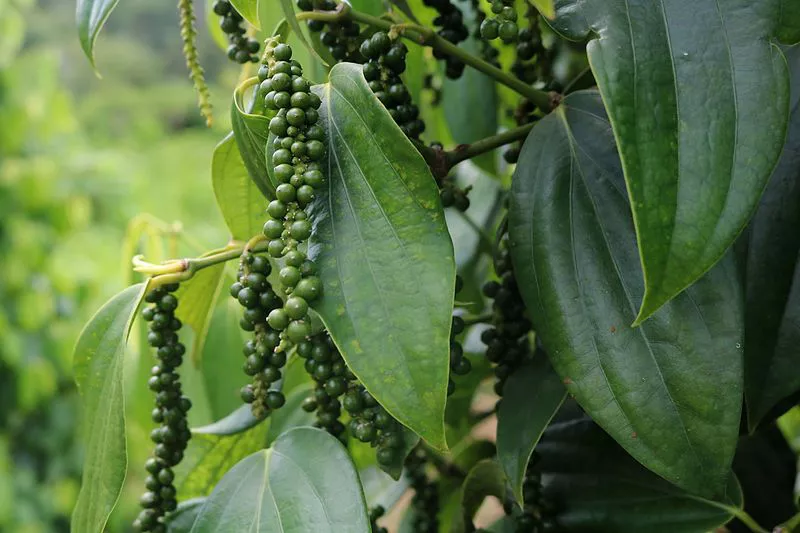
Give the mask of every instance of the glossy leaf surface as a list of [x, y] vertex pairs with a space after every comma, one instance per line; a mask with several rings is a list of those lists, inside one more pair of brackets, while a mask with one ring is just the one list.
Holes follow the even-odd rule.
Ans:
[[544, 353], [538, 352], [534, 359], [513, 373], [508, 379], [504, 388], [504, 395], [498, 411], [497, 442], [497, 456], [518, 502], [523, 503], [522, 485], [530, 457], [543, 432], [566, 398], [566, 389]]
[[752, 431], [766, 413], [781, 399], [800, 389], [800, 269], [800, 231], [800, 113], [800, 48], [795, 47], [789, 54], [793, 78], [792, 110], [789, 133], [782, 157], [749, 228], [746, 274], [745, 393], [749, 425]]
[[455, 279], [454, 255], [434, 180], [425, 162], [370, 90], [358, 65], [340, 64], [331, 69], [330, 82], [324, 88], [321, 122], [326, 129], [328, 142], [327, 185], [311, 208], [314, 227], [308, 254], [316, 262], [324, 288], [323, 298], [314, 304], [350, 368], [389, 413], [437, 448], [445, 448], [444, 414], [449, 366], [449, 336]]
[[215, 149], [212, 161], [212, 183], [217, 203], [233, 239], [237, 240], [246, 241], [261, 232], [265, 219], [264, 212], [265, 198], [249, 175], [233, 135], [229, 134]]
[[257, 29], [261, 29], [259, 18], [259, 0], [230, 0], [231, 4], [242, 17], [249, 23]]
[[206, 502], [191, 532], [198, 533], [241, 531], [272, 533], [362, 533], [370, 530], [364, 495], [354, 466], [344, 447], [336, 438], [321, 430], [310, 428], [296, 428], [283, 434], [270, 449], [257, 452], [241, 461], [222, 479]]
[[74, 374], [82, 400], [82, 432], [85, 448], [83, 471], [80, 493], [71, 519], [71, 530], [89, 533], [101, 533], [121, 493], [127, 467], [127, 458], [123, 374], [124, 358], [127, 341], [136, 311], [144, 295], [146, 284], [142, 283], [129, 287], [109, 300], [89, 322], [81, 333], [75, 348], [74, 365]]
[[642, 321], [699, 278], [720, 260], [748, 221], [779, 158], [786, 133], [789, 87], [786, 61], [780, 49], [772, 43], [778, 35], [782, 0], [667, 0], [657, 3], [626, 0], [557, 0], [554, 28], [573, 39], [592, 38], [588, 46], [589, 60], [611, 120], [620, 151], [633, 210], [645, 283], [645, 293], [636, 322]]
[[603, 431], [587, 418], [552, 425], [546, 432], [536, 451], [542, 458], [537, 466], [544, 481], [543, 496], [561, 502], [563, 511], [557, 515], [558, 523], [568, 531], [578, 533], [614, 532], [619, 533], [695, 533], [716, 530], [731, 519], [733, 511], [742, 506], [742, 494], [735, 477], [730, 473], [726, 479], [726, 493], [721, 501], [706, 500], [683, 491], [648, 471], [630, 457]]
[[231, 122], [234, 136], [242, 160], [252, 180], [266, 198], [273, 199], [275, 192], [269, 178], [266, 155], [270, 117], [250, 113], [245, 109], [244, 95], [245, 91], [256, 83], [258, 79], [254, 78], [246, 81], [235, 90], [231, 112]]
[[79, 39], [83, 50], [94, 67], [94, 46], [100, 31], [113, 10], [119, 2], [119, 0], [77, 0], [76, 18], [77, 22]]
[[632, 455], [650, 469], [683, 488], [708, 496], [717, 495], [725, 486], [738, 434], [742, 388], [743, 309], [739, 279], [731, 256], [638, 328], [630, 328], [644, 291], [633, 228], [620, 163], [598, 93], [589, 91], [571, 94], [557, 111], [541, 121], [526, 140], [513, 181], [509, 220], [512, 256], [519, 285], [535, 328], [558, 374], [582, 407]]

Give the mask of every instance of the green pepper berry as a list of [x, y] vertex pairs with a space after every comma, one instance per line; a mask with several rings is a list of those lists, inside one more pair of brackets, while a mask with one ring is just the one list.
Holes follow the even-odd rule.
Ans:
[[311, 334], [311, 327], [308, 322], [301, 320], [295, 320], [290, 322], [286, 330], [289, 338], [293, 343], [299, 343]]
[[284, 309], [291, 319], [299, 319], [303, 318], [307, 315], [309, 307], [307, 302], [303, 298], [296, 296], [291, 296], [285, 302]]
[[282, 202], [287, 203], [293, 202], [296, 198], [296, 189], [288, 183], [284, 183], [279, 185], [276, 189], [276, 198]]
[[310, 185], [301, 185], [297, 191], [297, 201], [302, 205], [300, 206], [305, 206], [312, 202], [315, 196], [314, 188]]
[[481, 24], [480, 29], [480, 33], [481, 37], [485, 40], [492, 40], [496, 39], [499, 35], [499, 26], [498, 22], [494, 19], [486, 18]]
[[290, 75], [282, 72], [278, 72], [272, 76], [272, 86], [273, 90], [280, 91], [284, 91], [290, 88], [292, 81]]
[[310, 84], [305, 78], [301, 77], [297, 77], [292, 80], [292, 89], [295, 94], [299, 93], [308, 94], [310, 90]]
[[305, 241], [310, 236], [311, 232], [311, 224], [306, 220], [300, 220], [292, 223], [290, 227], [290, 233], [291, 237], [299, 241]]
[[293, 107], [287, 111], [286, 119], [290, 125], [299, 127], [305, 124], [306, 117], [305, 113], [302, 108], [297, 107]]
[[290, 164], [292, 160], [292, 156], [290, 151], [282, 148], [277, 150], [273, 154], [273, 164], [277, 166], [283, 164]]
[[273, 309], [269, 314], [267, 318], [267, 322], [272, 329], [279, 330], [285, 330], [289, 323], [289, 318], [286, 312], [282, 309]]
[[500, 24], [498, 34], [502, 41], [507, 44], [515, 41], [519, 30], [517, 25], [515, 22], [506, 20]]
[[311, 100], [308, 93], [304, 92], [294, 92], [291, 96], [291, 106], [294, 108], [298, 108], [306, 110], [310, 107]]
[[282, 117], [276, 116], [271, 119], [269, 125], [269, 129], [271, 133], [277, 136], [281, 136], [285, 135], [288, 127], [287, 121]]
[[290, 46], [283, 43], [279, 43], [273, 50], [273, 56], [276, 60], [281, 61], [289, 61], [292, 56], [292, 51]]
[[295, 287], [301, 279], [301, 273], [297, 267], [290, 266], [286, 266], [280, 270], [279, 274], [279, 278], [281, 282], [284, 287]]
[[294, 294], [301, 297], [310, 302], [316, 300], [322, 293], [322, 284], [319, 278], [315, 276], [311, 276], [300, 280], [294, 288]]
[[317, 140], [310, 140], [307, 144], [307, 151], [309, 159], [313, 161], [318, 161], [324, 156], [325, 152], [325, 145], [321, 141]]
[[285, 183], [289, 182], [290, 178], [294, 173], [294, 169], [291, 164], [285, 163], [281, 163], [274, 167], [274, 175], [276, 180], [280, 183]]
[[279, 258], [283, 256], [283, 252], [285, 248], [284, 242], [280, 239], [273, 239], [268, 243], [267, 250], [268, 254], [275, 258]]
[[272, 218], [277, 219], [282, 219], [286, 215], [287, 211], [287, 206], [282, 202], [278, 200], [272, 200], [268, 205], [267, 212]]
[[247, 308], [255, 308], [258, 304], [258, 293], [250, 287], [245, 287], [238, 292], [237, 298], [241, 305], [245, 306]]

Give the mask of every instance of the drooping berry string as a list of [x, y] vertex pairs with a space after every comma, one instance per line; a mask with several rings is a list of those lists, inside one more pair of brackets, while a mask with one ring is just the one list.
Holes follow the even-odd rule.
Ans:
[[[449, 396], [455, 392], [456, 384], [452, 376], [464, 376], [471, 371], [471, 362], [464, 355], [462, 345], [455, 338], [465, 330], [465, 322], [460, 316], [454, 315], [452, 319], [450, 338], [450, 375], [447, 391]], [[457, 295], [463, 287], [463, 281], [461, 277], [457, 275], [456, 280], [455, 294]]]
[[297, 349], [298, 355], [305, 360], [304, 368], [316, 383], [313, 393], [303, 401], [302, 408], [307, 412], [316, 412], [316, 426], [324, 429], [341, 440], [346, 441], [346, 426], [340, 421], [341, 413], [341, 396], [346, 392], [349, 382], [355, 379], [354, 375], [350, 372], [335, 345], [326, 333], [322, 333], [298, 344]]
[[149, 323], [148, 344], [156, 349], [157, 365], [152, 368], [148, 386], [156, 394], [155, 407], [151, 416], [158, 425], [151, 433], [151, 439], [155, 444], [154, 455], [144, 464], [148, 474], [144, 483], [147, 490], [139, 500], [143, 509], [133, 523], [134, 531], [161, 533], [166, 531], [166, 517], [177, 508], [177, 494], [173, 484], [174, 476], [172, 468], [180, 463], [191, 435], [186, 416], [191, 406], [191, 401], [182, 394], [178, 370], [186, 350], [184, 345], [179, 341], [178, 332], [182, 326], [181, 321], [174, 316], [179, 302], [173, 293], [178, 290], [178, 284], [170, 284], [151, 290], [145, 297], [145, 301], [151, 305], [145, 308], [142, 313], [143, 318]]
[[494, 264], [495, 271], [500, 280], [487, 282], [483, 287], [483, 294], [492, 300], [492, 327], [482, 332], [481, 339], [486, 346], [486, 358], [495, 365], [494, 369], [497, 380], [495, 384], [495, 392], [501, 396], [507, 378], [524, 362], [531, 357], [531, 348], [528, 334], [531, 330], [531, 323], [525, 315], [525, 306], [518, 289], [508, 248], [508, 236], [504, 233], [498, 243]]
[[425, 451], [419, 446], [406, 458], [406, 472], [409, 478], [414, 494], [411, 504], [413, 512], [413, 525], [412, 530], [416, 533], [437, 533], [439, 529], [438, 516], [440, 503], [437, 484], [429, 479], [426, 469], [428, 462]]
[[244, 19], [228, 0], [217, 0], [212, 7], [214, 13], [220, 17], [219, 22], [219, 26], [228, 38], [228, 59], [242, 64], [250, 62], [253, 63], [258, 63], [258, 51], [260, 47], [257, 40], [247, 36], [247, 31], [244, 26]]
[[266, 418], [271, 411], [280, 408], [285, 402], [284, 396], [280, 391], [270, 390], [271, 385], [281, 379], [282, 371], [287, 359], [286, 353], [277, 349], [280, 343], [280, 335], [266, 323], [266, 316], [273, 310], [281, 307], [283, 302], [273, 289], [267, 279], [272, 269], [269, 260], [263, 256], [259, 256], [246, 252], [242, 257], [237, 281], [230, 287], [230, 293], [244, 309], [240, 323], [241, 329], [253, 333], [253, 337], [244, 344], [243, 353], [246, 359], [243, 365], [244, 372], [253, 378], [253, 383], [243, 387], [240, 394], [243, 402], [251, 404], [253, 415], [259, 419]]

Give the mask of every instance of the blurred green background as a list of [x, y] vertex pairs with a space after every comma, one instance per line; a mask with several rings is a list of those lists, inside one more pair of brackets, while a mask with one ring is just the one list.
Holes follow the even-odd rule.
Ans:
[[[78, 399], [71, 371], [72, 348], [83, 325], [102, 303], [133, 280], [129, 257], [135, 252], [145, 252], [150, 260], [191, 254], [226, 244], [227, 235], [216, 207], [210, 179], [210, 164], [214, 146], [227, 133], [229, 97], [240, 73], [210, 39], [203, 13], [199, 13], [200, 55], [212, 86], [217, 123], [209, 130], [199, 114], [181, 51], [176, 3], [153, 0], [122, 1], [99, 40], [96, 63], [102, 79], [94, 74], [78, 43], [73, 0], [0, 0], [0, 273], [0, 531], [28, 533], [69, 531], [69, 517], [79, 489], [81, 460]], [[129, 428], [130, 470], [122, 503], [112, 518], [109, 531], [125, 531], [141, 490], [141, 465], [149, 452], [148, 427], [137, 428], [135, 420]], [[205, 423], [236, 401], [227, 395], [220, 401], [201, 401], [194, 415], [195, 423]], [[150, 414], [147, 389], [133, 390], [129, 407]], [[145, 369], [152, 363], [138, 360]], [[191, 228], [190, 237], [181, 228]]]

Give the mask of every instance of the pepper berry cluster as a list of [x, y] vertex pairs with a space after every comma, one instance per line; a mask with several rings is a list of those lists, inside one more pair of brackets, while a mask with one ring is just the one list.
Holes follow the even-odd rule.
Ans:
[[508, 238], [505, 234], [500, 241], [494, 263], [495, 271], [500, 280], [487, 282], [483, 287], [483, 294], [493, 300], [492, 308], [493, 310], [492, 327], [483, 331], [481, 335], [482, 342], [487, 345], [486, 356], [489, 361], [495, 364], [495, 374], [497, 381], [494, 388], [496, 393], [501, 396], [507, 379], [531, 354], [530, 342], [527, 336], [533, 326], [525, 316], [525, 306], [518, 289], [508, 248]]
[[[310, 31], [320, 34], [320, 40], [328, 49], [332, 57], [337, 61], [344, 61], [362, 63], [358, 49], [360, 42], [360, 28], [358, 23], [349, 20], [327, 23], [317, 20], [309, 20], [307, 24]], [[320, 10], [328, 11], [336, 9], [336, 3], [332, 0], [297, 0], [296, 5], [302, 11]]]
[[380, 406], [373, 396], [356, 380], [350, 386], [343, 399], [343, 406], [351, 417], [349, 428], [355, 438], [376, 448], [376, 457], [379, 464], [385, 466], [392, 465], [401, 458], [403, 443], [402, 428], [400, 424]]
[[394, 120], [405, 134], [412, 139], [418, 139], [425, 129], [425, 124], [419, 117], [419, 109], [411, 100], [411, 96], [400, 77], [406, 68], [407, 47], [399, 40], [392, 40], [386, 32], [377, 32], [363, 42], [360, 47], [360, 54], [368, 60], [363, 66], [363, 74], [371, 89], [387, 109]]
[[322, 282], [316, 275], [316, 267], [298, 247], [310, 237], [312, 227], [306, 209], [316, 196], [315, 191], [327, 183], [320, 160], [325, 156], [325, 132], [318, 122], [321, 99], [310, 91], [310, 83], [303, 76], [303, 70], [298, 62], [291, 60], [292, 50], [287, 44], [269, 43], [266, 55], [268, 63], [259, 69], [260, 93], [265, 94], [265, 104], [268, 109], [278, 111], [269, 124], [269, 130], [275, 137], [272, 149], [273, 176], [276, 182], [275, 199], [268, 204], [263, 233], [268, 240], [267, 252], [274, 258], [284, 258], [285, 264], [278, 273], [279, 282], [287, 296], [282, 307], [271, 310], [267, 316], [267, 323], [274, 330], [280, 332], [280, 345], [276, 350], [287, 351], [289, 347], [302, 341], [310, 335], [309, 303], [320, 297], [322, 292]]
[[241, 64], [249, 62], [255, 63], [259, 61], [258, 54], [260, 46], [258, 41], [247, 36], [244, 24], [244, 19], [231, 4], [228, 0], [216, 0], [212, 8], [216, 15], [220, 16], [220, 27], [227, 37], [230, 44], [227, 50], [227, 55], [231, 60]]
[[491, 0], [491, 12], [497, 16], [490, 18], [486, 18], [482, 23], [480, 27], [480, 33], [482, 38], [486, 40], [493, 40], [499, 37], [504, 43], [509, 44], [517, 40], [519, 31], [517, 23], [518, 16], [514, 4], [514, 0]]
[[542, 491], [541, 475], [537, 470], [540, 456], [534, 451], [530, 459], [523, 481], [523, 495], [524, 503], [521, 514], [511, 502], [506, 502], [503, 507], [506, 514], [514, 517], [515, 533], [552, 533], [560, 530], [555, 518], [556, 509], [552, 502], [545, 498]]
[[243, 330], [254, 333], [253, 338], [247, 341], [242, 350], [246, 359], [243, 368], [246, 374], [253, 377], [253, 383], [243, 387], [240, 393], [242, 400], [251, 405], [253, 415], [259, 419], [265, 418], [271, 410], [280, 408], [286, 401], [282, 392], [270, 390], [270, 385], [280, 379], [282, 375], [281, 371], [286, 362], [286, 353], [277, 349], [280, 342], [279, 334], [266, 323], [266, 317], [272, 310], [282, 307], [283, 303], [266, 279], [272, 269], [269, 260], [265, 257], [246, 252], [242, 257], [237, 281], [230, 287], [230, 293], [245, 310], [239, 324]]
[[414, 518], [412, 530], [416, 533], [438, 533], [438, 525], [439, 497], [436, 483], [429, 480], [426, 472], [427, 458], [423, 449], [417, 447], [406, 460], [406, 470], [414, 494], [411, 504]]
[[297, 345], [297, 354], [305, 360], [304, 366], [307, 373], [312, 377], [316, 384], [315, 388], [312, 394], [303, 401], [302, 408], [307, 412], [316, 412], [316, 426], [345, 441], [346, 426], [340, 421], [341, 413], [341, 397], [347, 390], [349, 382], [355, 378], [349, 370], [332, 340], [327, 334], [323, 333], [301, 343]]
[[[467, 374], [471, 371], [471, 362], [464, 355], [462, 345], [455, 338], [465, 330], [465, 322], [460, 316], [454, 315], [452, 318], [452, 323], [450, 335], [450, 377], [448, 381], [448, 396], [455, 392], [456, 385], [453, 376], [463, 376]], [[455, 293], [458, 294], [463, 287], [463, 281], [460, 276], [456, 276], [456, 282]]]
[[[463, 20], [463, 13], [449, 0], [422, 0], [425, 5], [434, 9], [438, 12], [438, 16], [433, 20], [433, 24], [441, 29], [436, 32], [442, 38], [454, 44], [462, 42], [469, 37], [469, 32]], [[465, 66], [463, 62], [453, 57], [447, 55], [435, 49], [433, 53], [436, 59], [445, 61], [445, 75], [452, 79], [460, 78], [463, 73]]]
[[187, 349], [177, 338], [183, 323], [174, 315], [179, 302], [173, 293], [178, 290], [178, 284], [168, 284], [152, 290], [145, 295], [145, 301], [151, 305], [143, 310], [142, 316], [149, 323], [148, 344], [156, 349], [158, 364], [152, 368], [148, 386], [156, 395], [156, 406], [152, 412], [152, 418], [159, 426], [152, 431], [150, 436], [155, 445], [154, 456], [147, 460], [145, 468], [148, 473], [145, 484], [147, 490], [139, 500], [143, 509], [135, 520], [133, 526], [135, 531], [161, 533], [166, 532], [165, 516], [177, 508], [176, 490], [173, 484], [174, 476], [172, 468], [181, 461], [191, 435], [186, 416], [191, 406], [191, 401], [183, 395], [177, 370]]

